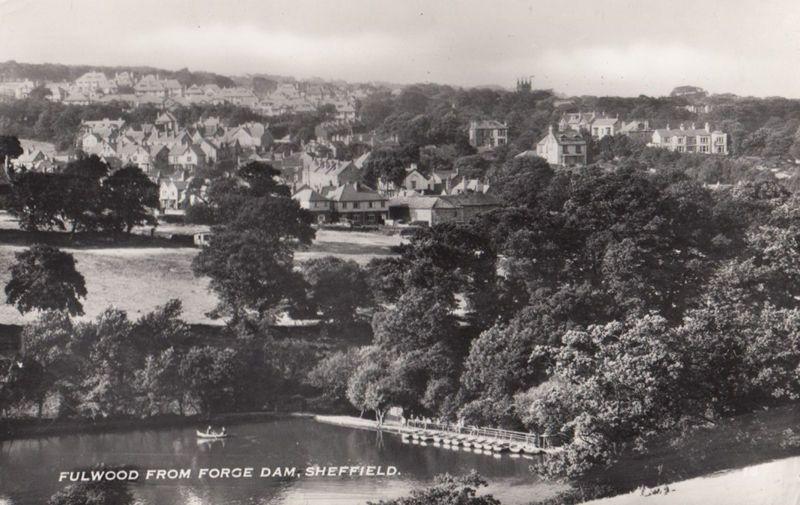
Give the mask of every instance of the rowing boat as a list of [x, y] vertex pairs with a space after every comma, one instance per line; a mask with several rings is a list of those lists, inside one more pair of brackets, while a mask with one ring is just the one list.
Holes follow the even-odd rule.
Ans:
[[196, 430], [196, 434], [197, 438], [204, 439], [221, 439], [228, 438], [229, 435], [226, 433], [203, 432], [199, 430]]

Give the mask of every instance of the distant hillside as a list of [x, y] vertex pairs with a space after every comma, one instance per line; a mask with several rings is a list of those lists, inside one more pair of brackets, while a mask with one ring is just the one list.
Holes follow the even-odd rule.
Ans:
[[89, 71], [101, 71], [109, 77], [113, 77], [115, 73], [125, 71], [134, 73], [138, 75], [151, 74], [158, 74], [164, 78], [173, 78], [179, 81], [182, 85], [189, 86], [196, 84], [216, 84], [222, 87], [229, 87], [235, 85], [234, 81], [229, 77], [209, 72], [198, 71], [192, 72], [185, 68], [177, 71], [173, 71], [144, 66], [117, 66], [113, 67], [90, 65], [68, 65], [48, 63], [39, 64], [21, 63], [12, 60], [0, 63], [0, 79], [29, 79], [39, 81], [72, 81]]

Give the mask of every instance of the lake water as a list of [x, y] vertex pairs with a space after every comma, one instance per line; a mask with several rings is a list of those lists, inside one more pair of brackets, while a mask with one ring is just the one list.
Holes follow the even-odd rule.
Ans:
[[[58, 482], [59, 472], [85, 469], [99, 463], [136, 466], [143, 472], [147, 469], [189, 469], [192, 477], [186, 480], [164, 481], [149, 480], [132, 484], [132, 490], [141, 503], [149, 505], [358, 504], [406, 495], [410, 489], [430, 484], [434, 475], [442, 473], [463, 474], [474, 469], [490, 482], [489, 491], [506, 504], [521, 504], [551, 496], [563, 488], [559, 485], [537, 481], [529, 469], [538, 460], [508, 455], [500, 456], [432, 446], [404, 443], [398, 435], [345, 428], [317, 423], [311, 419], [292, 418], [235, 425], [229, 427], [232, 437], [224, 441], [198, 442], [193, 429], [152, 429], [115, 433], [70, 435], [0, 442], [0, 505], [40, 505], [66, 484]], [[398, 476], [331, 477], [305, 475], [306, 468], [363, 465], [396, 467]], [[196, 478], [202, 468], [254, 468], [254, 478], [228, 479]], [[297, 468], [298, 477], [258, 477], [263, 468]]]

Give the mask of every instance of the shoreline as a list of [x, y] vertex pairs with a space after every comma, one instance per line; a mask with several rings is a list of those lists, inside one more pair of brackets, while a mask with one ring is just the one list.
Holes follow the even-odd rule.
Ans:
[[157, 416], [143, 419], [131, 418], [120, 418], [96, 420], [81, 418], [55, 419], [39, 419], [33, 418], [0, 420], [0, 442], [41, 438], [58, 435], [87, 434], [132, 431], [142, 429], [165, 428], [178, 428], [196, 425], [225, 423], [233, 425], [249, 422], [293, 418], [314, 418], [315, 414], [304, 412], [243, 412], [241, 413], [223, 413], [206, 416], [195, 415], [191, 416]]

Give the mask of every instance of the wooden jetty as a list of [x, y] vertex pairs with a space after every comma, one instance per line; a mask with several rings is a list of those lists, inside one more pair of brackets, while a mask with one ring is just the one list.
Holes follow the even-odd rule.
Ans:
[[391, 422], [380, 425], [375, 421], [345, 416], [313, 416], [316, 421], [328, 424], [353, 428], [375, 430], [398, 434], [407, 442], [438, 446], [443, 448], [471, 450], [491, 454], [531, 455], [553, 453], [562, 450], [553, 443], [552, 437], [545, 435], [492, 428], [433, 422], [420, 420], [408, 420], [404, 423]]

